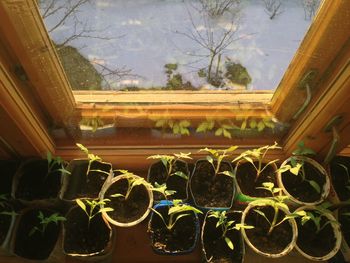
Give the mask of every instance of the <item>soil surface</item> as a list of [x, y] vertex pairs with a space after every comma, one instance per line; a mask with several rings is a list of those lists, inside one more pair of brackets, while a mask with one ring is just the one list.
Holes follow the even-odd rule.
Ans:
[[[93, 198], [97, 198], [102, 186], [107, 178], [108, 174], [100, 172], [94, 171], [90, 171], [87, 175], [88, 164], [88, 160], [77, 160], [75, 163], [69, 176], [68, 186], [64, 195], [64, 199], [70, 200], [83, 197]], [[110, 172], [111, 166], [110, 164], [93, 161], [90, 167], [90, 170], [101, 170], [108, 173]]]
[[[243, 194], [253, 197], [270, 197], [271, 193], [263, 189], [255, 189], [258, 187], [262, 187], [262, 183], [267, 182], [272, 182], [276, 187], [277, 185], [275, 169], [270, 164], [257, 178], [256, 175], [257, 174], [256, 170], [251, 163], [247, 162], [238, 164], [240, 165], [237, 168], [236, 175], [236, 179], [239, 186]], [[258, 161], [253, 163], [258, 167]], [[263, 164], [262, 168], [263, 166], [267, 164]]]
[[19, 162], [14, 161], [10, 161], [0, 160], [0, 195], [3, 194], [10, 196], [11, 194], [12, 186], [12, 182], [14, 175], [17, 170], [19, 166]]
[[122, 179], [118, 181], [111, 185], [108, 189], [103, 197], [110, 199], [111, 201], [107, 203], [107, 206], [114, 208], [114, 211], [108, 212], [108, 215], [117, 222], [126, 223], [132, 222], [141, 218], [148, 209], [149, 201], [149, 196], [146, 187], [142, 185], [135, 186], [132, 190], [127, 200], [123, 197], [111, 197], [109, 196], [118, 193], [125, 195], [127, 191], [128, 187], [128, 183], [127, 179]]
[[[173, 190], [177, 192], [167, 199], [180, 199], [185, 200], [188, 198], [187, 189], [187, 184], [188, 180], [176, 175], [172, 175], [167, 178], [167, 172], [165, 167], [162, 162], [157, 162], [152, 165], [150, 169], [148, 181], [154, 186], [156, 181], [159, 185], [166, 183], [167, 187], [167, 190]], [[179, 171], [183, 172], [185, 174], [190, 177], [188, 168], [186, 163], [181, 161], [176, 161], [173, 166], [172, 173]], [[154, 200], [156, 201], [165, 200], [164, 196], [160, 193], [154, 192]]]
[[[349, 157], [337, 156], [332, 161], [330, 165], [330, 173], [333, 186], [340, 200], [341, 201], [345, 201], [350, 199], [350, 159]], [[340, 166], [340, 164], [346, 166], [345, 167], [344, 167]], [[346, 167], [348, 169], [347, 170], [344, 168]]]
[[102, 253], [107, 246], [110, 241], [110, 230], [104, 221], [100, 213], [95, 216], [90, 222], [90, 226], [89, 224], [87, 215], [84, 212], [80, 207], [74, 207], [66, 216], [67, 221], [64, 222], [65, 234], [63, 242], [63, 248], [65, 253], [74, 254], [89, 254], [101, 252]]
[[[316, 227], [313, 221], [310, 220], [302, 226], [301, 223], [301, 219], [297, 217], [296, 221], [298, 226], [298, 235], [297, 244], [299, 248], [307, 254], [313, 256], [317, 257], [321, 257], [326, 255], [333, 250], [336, 241], [333, 230], [332, 226], [329, 224], [323, 228], [320, 232], [316, 233]], [[328, 219], [324, 217], [322, 217], [320, 225], [322, 226], [326, 223]]]
[[[217, 229], [216, 224], [219, 219], [212, 217], [207, 217], [205, 224], [203, 227], [204, 234], [203, 237], [203, 242], [207, 260], [211, 259], [210, 262], [224, 262], [229, 263], [233, 262], [237, 263], [243, 261], [243, 247], [244, 245], [242, 241], [241, 232], [236, 230], [231, 230], [226, 233], [226, 236], [231, 240], [234, 245], [234, 249], [232, 251], [227, 245], [227, 244], [222, 236], [223, 232], [220, 225]], [[241, 215], [230, 213], [227, 214], [229, 221], [233, 220], [239, 224]]]
[[[292, 240], [293, 236], [293, 231], [291, 226], [288, 221], [286, 221], [274, 228], [272, 232], [268, 235], [270, 225], [267, 220], [253, 210], [252, 209], [246, 217], [245, 222], [246, 225], [254, 226], [254, 229], [246, 229], [246, 234], [252, 244], [261, 251], [266, 253], [277, 254], [281, 252], [289, 245]], [[269, 206], [267, 207], [259, 207], [253, 208], [262, 211], [266, 215], [270, 222], [272, 222], [274, 213], [274, 209]], [[279, 211], [278, 219], [277, 222], [280, 222], [284, 218], [285, 214], [281, 211]]]
[[305, 178], [308, 179], [303, 181], [302, 176], [293, 174], [288, 171], [281, 174], [283, 184], [289, 194], [298, 200], [302, 202], [314, 202], [320, 200], [322, 193], [318, 193], [309, 183], [307, 180], [313, 180], [320, 186], [321, 192], [326, 181], [324, 176], [319, 170], [309, 163], [305, 161], [304, 165], [305, 172]]
[[[179, 219], [171, 231], [166, 228], [163, 222], [159, 216], [155, 214], [153, 215], [149, 231], [152, 241], [152, 248], [158, 253], [187, 253], [191, 252], [194, 248], [196, 237], [196, 224], [195, 224], [193, 212], [190, 212], [193, 214], [190, 216], [186, 216]], [[157, 210], [159, 212], [164, 216], [165, 222], [169, 222], [168, 209], [168, 205], [163, 207], [158, 207]]]
[[59, 234], [61, 225], [53, 223], [48, 224], [46, 229], [44, 233], [37, 231], [33, 234], [29, 235], [34, 226], [40, 227], [40, 221], [38, 218], [39, 211], [42, 211], [45, 217], [49, 216], [55, 212], [47, 210], [32, 209], [26, 212], [22, 217], [19, 223], [16, 233], [16, 238], [14, 247], [14, 251], [16, 255], [29, 259], [36, 260], [43, 260], [47, 259], [50, 255], [57, 241]]
[[[204, 160], [201, 160], [196, 162], [196, 167], [193, 173], [190, 183], [192, 194], [195, 201], [196, 205], [203, 207], [231, 207], [232, 201], [234, 194], [234, 183], [233, 178], [225, 175], [218, 175], [214, 176], [214, 169], [208, 161]], [[219, 172], [228, 171], [232, 171], [232, 166], [227, 162], [222, 162]]]
[[36, 161], [29, 162], [20, 168], [18, 180], [18, 184], [15, 193], [16, 198], [25, 200], [29, 201], [41, 199], [45, 199], [56, 198], [58, 194], [61, 187], [61, 172], [56, 170], [60, 168], [58, 165], [53, 167], [50, 173], [48, 173], [48, 164], [47, 160], [34, 160]]

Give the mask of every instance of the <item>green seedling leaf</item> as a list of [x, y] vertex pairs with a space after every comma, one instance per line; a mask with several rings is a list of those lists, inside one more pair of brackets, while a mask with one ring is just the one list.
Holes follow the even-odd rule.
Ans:
[[234, 250], [234, 246], [231, 240], [227, 237], [225, 237], [225, 241], [228, 246], [231, 250]]
[[230, 171], [225, 171], [218, 173], [221, 174], [234, 178], [234, 173]]
[[80, 199], [76, 199], [76, 203], [80, 206], [78, 207], [81, 207], [82, 210], [86, 211], [86, 206]]
[[184, 173], [182, 171], [178, 171], [174, 173], [176, 175], [186, 180], [188, 180], [188, 176]]
[[309, 181], [308, 181], [310, 185], [314, 188], [317, 193], [321, 193], [321, 189], [319, 185], [315, 181], [311, 180]]

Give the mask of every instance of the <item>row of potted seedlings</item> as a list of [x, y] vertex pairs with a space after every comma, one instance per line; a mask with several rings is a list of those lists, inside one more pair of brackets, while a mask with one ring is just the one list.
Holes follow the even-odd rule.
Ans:
[[[76, 144], [87, 155], [87, 159], [72, 160], [66, 168], [62, 159], [48, 155], [47, 160], [41, 160], [38, 165], [43, 170], [40, 177], [38, 170], [25, 162], [18, 170], [12, 185], [12, 202], [4, 197], [1, 203], [0, 222], [6, 215], [16, 219], [11, 242], [7, 241], [2, 250], [10, 249], [14, 254], [26, 258], [37, 260], [59, 261], [56, 251], [62, 246], [64, 254], [84, 259], [111, 257], [115, 235], [115, 228], [110, 226], [131, 227], [149, 217], [148, 229], [153, 250], [160, 254], [182, 254], [191, 252], [195, 247], [200, 232], [204, 258], [208, 262], [224, 259], [230, 262], [243, 261], [244, 255], [244, 240], [253, 250], [262, 255], [270, 257], [278, 257], [286, 255], [295, 247], [303, 255], [315, 260], [326, 260], [334, 256], [340, 246], [341, 237], [339, 224], [332, 215], [331, 211], [340, 207], [336, 204], [331, 205], [323, 201], [328, 195], [330, 187], [329, 179], [322, 166], [306, 156], [314, 153], [301, 142], [294, 154], [277, 169], [277, 160], [266, 161], [265, 157], [269, 150], [280, 148], [276, 144], [246, 151], [233, 159], [236, 145], [224, 150], [201, 149], [207, 154], [205, 158], [197, 161], [191, 174], [186, 161], [191, 159], [190, 154], [158, 155], [148, 157], [157, 161], [150, 166], [147, 180], [125, 170], [112, 170], [111, 164], [103, 162], [101, 158], [93, 154], [81, 144]], [[20, 244], [51, 244], [44, 255], [37, 255], [34, 248], [29, 249], [31, 256], [19, 250]], [[18, 199], [20, 204], [28, 206], [20, 216], [15, 216], [14, 210], [6, 211], [6, 207], [13, 202]], [[51, 243], [43, 240], [51, 232], [55, 233]], [[206, 214], [201, 229], [198, 214]], [[63, 223], [63, 236], [59, 236], [61, 223]], [[43, 193], [46, 188], [51, 194]], [[323, 249], [317, 248], [320, 243]], [[57, 211], [57, 207], [65, 207]]]

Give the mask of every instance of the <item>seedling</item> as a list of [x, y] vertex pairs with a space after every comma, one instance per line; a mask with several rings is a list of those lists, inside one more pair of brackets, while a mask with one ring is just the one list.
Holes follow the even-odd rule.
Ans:
[[[314, 210], [310, 211], [306, 211], [306, 216], [302, 217], [301, 224], [303, 225], [310, 220], [314, 224], [316, 228], [316, 232], [315, 233], [317, 234], [324, 229], [327, 225], [331, 224], [340, 225], [338, 224], [340, 223], [335, 220], [330, 220], [325, 216], [328, 214], [332, 214], [332, 212], [328, 209], [335, 205], [333, 205], [327, 202], [324, 203], [318, 206]], [[323, 218], [327, 219], [322, 223], [322, 218]]]
[[290, 164], [286, 164], [280, 167], [278, 170], [281, 173], [288, 171], [293, 174], [297, 176], [301, 176], [302, 181], [305, 181], [310, 184], [310, 185], [317, 193], [321, 193], [321, 189], [317, 182], [313, 180], [310, 180], [306, 178], [305, 168], [304, 166], [305, 162], [304, 160], [297, 157], [298, 156], [302, 156], [313, 155], [316, 153], [311, 149], [306, 147], [303, 141], [300, 141], [297, 148], [292, 154], [294, 155], [290, 158]]
[[[114, 210], [114, 209], [110, 207], [105, 207], [103, 208], [100, 206], [105, 205], [106, 205], [106, 202], [110, 201], [109, 199], [97, 200], [99, 201], [93, 200], [91, 201], [86, 199], [84, 201], [79, 199], [76, 199], [76, 202], [79, 207], [84, 211], [88, 218], [88, 230], [90, 227], [90, 223], [93, 218], [100, 213], [105, 212], [109, 212]], [[88, 207], [86, 206], [87, 204], [88, 206]]]
[[234, 245], [232, 241], [227, 235], [228, 232], [232, 230], [238, 230], [238, 231], [243, 228], [246, 229], [251, 229], [255, 227], [251, 226], [250, 226], [238, 223], [234, 225], [235, 221], [233, 220], [229, 220], [226, 214], [226, 211], [213, 211], [211, 210], [208, 217], [212, 217], [217, 218], [216, 228], [222, 227], [221, 228], [222, 232], [222, 236], [221, 237], [219, 237], [224, 239], [228, 247], [232, 250], [234, 249]]
[[152, 191], [158, 192], [162, 194], [165, 198], [167, 201], [168, 199], [168, 197], [175, 194], [177, 192], [174, 190], [167, 190], [167, 188], [166, 183], [160, 185], [156, 182], [155, 181], [155, 186], [152, 186]]
[[252, 150], [248, 150], [242, 153], [231, 162], [234, 162], [240, 160], [245, 160], [251, 164], [254, 168], [256, 171], [255, 183], [257, 181], [259, 177], [265, 169], [272, 164], [277, 163], [278, 159], [273, 160], [268, 162], [269, 163], [264, 164], [265, 157], [269, 150], [280, 149], [282, 148], [278, 146], [277, 142], [276, 142], [272, 145], [268, 145], [258, 148]]
[[45, 216], [42, 211], [39, 211], [38, 216], [39, 221], [40, 219], [40, 226], [37, 226], [33, 227], [29, 233], [29, 236], [31, 236], [36, 232], [40, 232], [43, 236], [45, 232], [47, 228], [47, 226], [51, 223], [55, 223], [56, 225], [61, 221], [66, 221], [66, 218], [62, 216], [61, 217], [58, 213], [54, 213], [49, 216], [45, 217]]
[[181, 171], [174, 171], [174, 167], [175, 163], [179, 160], [186, 159], [192, 159], [190, 156], [191, 153], [179, 153], [181, 154], [165, 155], [153, 155], [148, 157], [147, 159], [153, 159], [160, 160], [164, 166], [166, 170], [166, 177], [165, 181], [167, 181], [169, 178], [170, 177], [174, 175], [178, 176], [186, 180], [188, 180], [188, 175]]
[[127, 178], [128, 186], [127, 190], [125, 194], [119, 193], [113, 194], [109, 196], [114, 198], [118, 197], [122, 197], [125, 199], [123, 200], [128, 200], [133, 189], [135, 187], [139, 185], [143, 185], [148, 186], [151, 190], [152, 188], [152, 186], [142, 178], [126, 170], [116, 170], [122, 173], [125, 177], [126, 180]]
[[69, 171], [65, 169], [66, 163], [61, 157], [57, 156], [53, 156], [51, 152], [47, 152], [46, 158], [48, 167], [46, 175], [44, 179], [45, 180], [47, 179], [48, 175], [52, 173], [53, 172], [58, 171], [62, 173], [63, 174], [70, 174], [70, 172]]
[[186, 213], [192, 211], [197, 214], [202, 212], [199, 210], [189, 205], [185, 204], [182, 203], [181, 200], [173, 200], [173, 206], [172, 204], [171, 208], [169, 204], [168, 216], [169, 216], [168, 220], [165, 219], [161, 213], [156, 210], [152, 208], [151, 209], [152, 211], [160, 217], [166, 228], [170, 231], [173, 229], [178, 220], [184, 217], [189, 216], [192, 214], [190, 213]]
[[269, 236], [276, 227], [280, 225], [287, 220], [298, 217], [303, 217], [305, 220], [306, 212], [302, 210], [292, 213], [288, 215], [286, 214], [283, 218], [278, 221], [280, 209], [284, 209], [288, 211], [288, 206], [284, 202], [289, 198], [281, 194], [282, 188], [275, 188], [273, 183], [269, 182], [264, 182], [262, 187], [257, 187], [258, 189], [262, 189], [266, 190], [270, 192], [272, 196], [270, 199], [266, 198], [259, 199], [254, 201], [253, 202], [259, 206], [271, 206], [274, 210], [274, 214], [271, 222], [264, 212], [258, 209], [254, 209], [255, 212], [263, 217], [267, 221], [270, 226], [267, 235]]
[[206, 156], [206, 160], [211, 164], [213, 168], [215, 173], [213, 179], [214, 181], [216, 177], [216, 176], [222, 174], [220, 175], [225, 175], [234, 178], [234, 174], [230, 171], [226, 171], [220, 172], [219, 173], [221, 164], [225, 157], [227, 157], [230, 155], [227, 153], [231, 153], [234, 151], [239, 147], [237, 146], [232, 146], [228, 148], [223, 150], [216, 150], [207, 148], [201, 149], [200, 148], [199, 152], [206, 152], [210, 154]]
[[[94, 161], [98, 161], [100, 162], [103, 160], [100, 157], [89, 152], [89, 151], [86, 147], [81, 144], [77, 143], [76, 145], [78, 146], [80, 150], [84, 152], [86, 154], [89, 161], [87, 170], [86, 175], [88, 175], [90, 171], [91, 165]], [[106, 172], [99, 170], [94, 170], [92, 171], [102, 172]]]

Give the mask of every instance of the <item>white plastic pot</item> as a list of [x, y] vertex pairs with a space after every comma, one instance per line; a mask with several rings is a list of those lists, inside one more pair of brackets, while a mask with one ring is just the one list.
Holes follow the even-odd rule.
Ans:
[[[338, 251], [339, 251], [342, 241], [342, 235], [339, 224], [329, 224], [332, 226], [336, 242], [334, 247], [327, 255], [320, 257], [313, 256], [306, 253], [298, 247], [297, 242], [296, 245], [296, 250], [302, 255], [306, 258], [315, 261], [326, 261], [335, 256]], [[314, 206], [302, 206], [295, 210], [298, 211], [303, 210], [305, 211], [310, 210], [314, 210], [318, 209]], [[324, 213], [324, 215], [328, 220], [332, 221], [336, 221], [335, 217], [330, 213]]]
[[[330, 181], [326, 171], [319, 163], [312, 159], [307, 157], [301, 156], [296, 156], [292, 158], [296, 158], [297, 160], [301, 160], [308, 163], [316, 168], [320, 173], [320, 174], [324, 175], [325, 181], [324, 185], [321, 188], [321, 195], [319, 199], [319, 200], [312, 202], [304, 202], [299, 200], [288, 192], [283, 183], [282, 177], [282, 173], [278, 172], [277, 174], [277, 178], [278, 188], [282, 188], [283, 194], [289, 197], [289, 203], [290, 201], [293, 205], [300, 206], [313, 206], [317, 205], [321, 203], [326, 199], [330, 192]], [[290, 161], [292, 157], [290, 157], [283, 162], [281, 166], [283, 166], [290, 162]]]
[[[246, 233], [249, 229], [245, 230], [244, 228], [241, 229], [242, 235], [247, 245], [256, 253], [263, 256], [270, 258], [279, 258], [284, 256], [291, 252], [294, 247], [296, 244], [298, 233], [297, 225], [294, 219], [293, 218], [288, 220], [288, 221], [291, 225], [293, 234], [292, 239], [288, 245], [279, 253], [275, 254], [265, 252], [260, 250], [252, 244], [248, 237]], [[264, 205], [260, 203], [262, 202], [253, 201], [247, 206], [243, 212], [242, 216], [242, 220], [241, 223], [244, 224], [247, 216], [250, 211], [256, 207], [273, 206], [268, 204]], [[280, 210], [285, 214], [290, 214], [290, 212], [289, 211], [282, 208], [278, 209]], [[271, 202], [273, 202], [272, 199]]]

